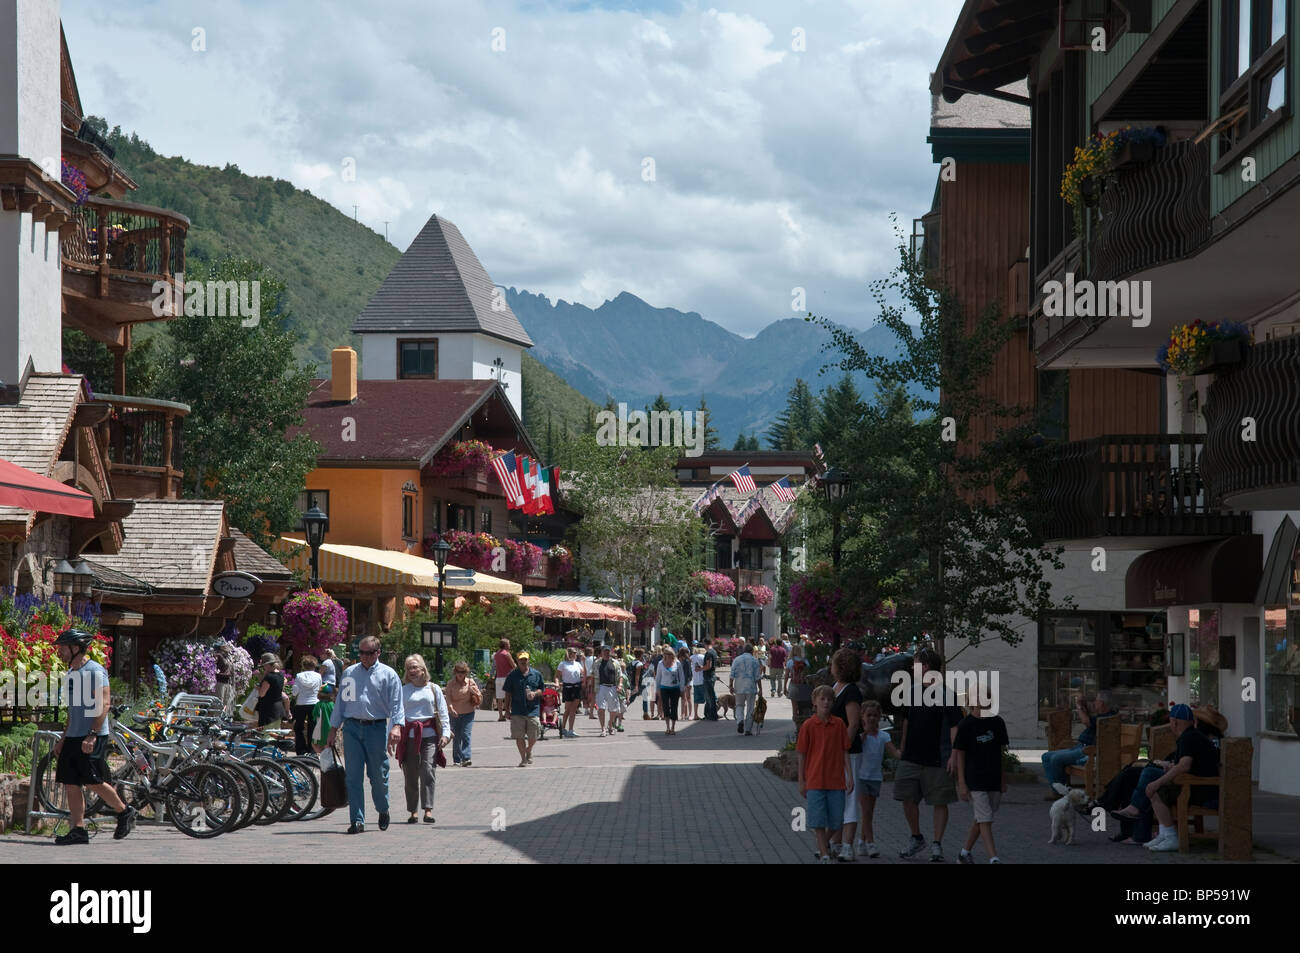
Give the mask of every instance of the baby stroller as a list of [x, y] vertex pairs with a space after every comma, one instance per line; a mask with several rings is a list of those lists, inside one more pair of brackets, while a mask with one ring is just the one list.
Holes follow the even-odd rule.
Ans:
[[560, 694], [553, 686], [547, 686], [543, 691], [541, 698], [540, 713], [540, 731], [539, 740], [545, 740], [547, 729], [561, 730], [560, 713]]

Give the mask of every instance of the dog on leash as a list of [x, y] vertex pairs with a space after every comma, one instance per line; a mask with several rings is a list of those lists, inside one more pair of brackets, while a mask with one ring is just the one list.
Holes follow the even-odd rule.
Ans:
[[761, 695], [756, 699], [755, 706], [752, 720], [753, 724], [752, 728], [753, 734], [758, 735], [761, 731], [765, 716], [767, 705], [765, 698]]
[[1089, 807], [1089, 799], [1083, 790], [1076, 788], [1072, 789], [1058, 782], [1052, 785], [1053, 789], [1062, 796], [1052, 804], [1049, 810], [1050, 824], [1050, 833], [1049, 844], [1057, 842], [1058, 838], [1065, 847], [1073, 843], [1076, 812], [1085, 814]]
[[[724, 719], [728, 711], [734, 712], [735, 708], [735, 695], [730, 693], [717, 696], [717, 711], [719, 720]], [[734, 713], [732, 717], [734, 721]]]

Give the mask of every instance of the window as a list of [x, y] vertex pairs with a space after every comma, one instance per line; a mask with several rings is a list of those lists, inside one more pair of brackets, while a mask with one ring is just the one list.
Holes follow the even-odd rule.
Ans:
[[485, 507], [480, 510], [480, 531], [486, 533], [491, 533], [492, 529], [492, 514], [489, 508]]
[[413, 541], [417, 538], [418, 531], [416, 518], [418, 497], [414, 491], [404, 490], [402, 500], [402, 533], [404, 540]]
[[398, 379], [437, 379], [437, 339], [429, 340], [401, 340], [397, 341], [398, 353]]
[[[300, 514], [306, 513], [310, 508], [313, 502], [328, 518], [330, 514], [329, 503], [329, 490], [318, 490], [308, 489], [300, 492], [298, 499], [298, 510]], [[305, 532], [305, 524], [300, 519], [294, 527], [297, 532]], [[325, 525], [326, 531], [330, 528], [328, 520]]]
[[1287, 76], [1288, 56], [1286, 30], [1289, 0], [1222, 0], [1219, 115], [1221, 124], [1218, 138], [1219, 170], [1236, 158], [1232, 153], [1252, 142], [1288, 114]]
[[1265, 682], [1264, 691], [1266, 706], [1264, 730], [1290, 733], [1293, 725], [1300, 724], [1300, 642], [1300, 613], [1281, 609], [1265, 609]]
[[448, 531], [455, 530], [470, 532], [474, 532], [474, 507], [449, 502], [447, 506], [447, 514], [446, 527]]
[[1189, 657], [1188, 686], [1191, 705], [1209, 704], [1218, 707], [1220, 702], [1219, 685], [1219, 650], [1220, 614], [1217, 609], [1203, 610], [1189, 609]]

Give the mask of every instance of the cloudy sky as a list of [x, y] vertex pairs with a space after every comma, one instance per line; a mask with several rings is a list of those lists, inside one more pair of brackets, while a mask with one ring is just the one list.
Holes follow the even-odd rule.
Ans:
[[927, 147], [929, 80], [961, 5], [960, 0], [749, 0], [735, 8], [669, 0], [588, 2], [524, 0], [375, 0], [363, 3], [62, 0], [62, 16], [85, 109], [145, 138], [161, 153], [286, 179], [358, 217], [403, 250], [435, 210], [458, 225], [496, 282], [594, 306], [626, 289], [655, 305], [694, 311], [746, 336], [791, 312], [791, 288], [805, 287], [809, 309], [857, 327], [874, 318], [866, 283], [890, 270], [895, 242], [891, 212], [907, 227], [929, 207], [936, 175]]

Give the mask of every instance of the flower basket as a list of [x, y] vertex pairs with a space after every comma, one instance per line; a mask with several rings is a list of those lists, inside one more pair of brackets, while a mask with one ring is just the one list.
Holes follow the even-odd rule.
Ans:
[[711, 597], [718, 598], [729, 598], [735, 595], [736, 589], [734, 581], [728, 576], [719, 572], [708, 570], [700, 570], [691, 574], [698, 588]]
[[282, 611], [282, 627], [281, 644], [293, 650], [296, 659], [308, 654], [320, 658], [327, 648], [347, 639], [348, 621], [346, 612], [340, 604], [322, 590], [316, 589], [297, 593], [284, 604]]
[[1169, 341], [1157, 352], [1156, 361], [1167, 372], [1187, 377], [1208, 373], [1216, 373], [1239, 364], [1244, 360], [1246, 349], [1252, 343], [1250, 329], [1240, 322], [1213, 322], [1206, 324], [1199, 320], [1174, 328]]
[[773, 601], [774, 595], [773, 590], [769, 587], [761, 585], [747, 587], [740, 594], [740, 600], [760, 606], [765, 606], [769, 604]]
[[481, 440], [456, 441], [442, 449], [425, 468], [425, 474], [432, 477], [458, 476], [467, 473], [483, 471], [489, 464], [496, 452], [492, 446]]
[[1210, 350], [1207, 360], [1196, 368], [1195, 374], [1220, 373], [1233, 369], [1244, 361], [1248, 342], [1243, 339], [1238, 338], [1226, 340], [1218, 340], [1210, 342]]

